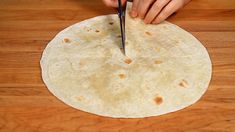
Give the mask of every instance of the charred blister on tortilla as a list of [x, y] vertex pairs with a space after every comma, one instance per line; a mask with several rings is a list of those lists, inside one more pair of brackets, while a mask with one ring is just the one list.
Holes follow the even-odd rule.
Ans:
[[83, 30], [86, 30], [88, 32], [92, 30], [92, 28], [85, 26], [84, 25]]
[[126, 75], [124, 74], [120, 74], [118, 75], [120, 79], [122, 79], [126, 78]]
[[160, 52], [161, 48], [160, 47], [156, 47], [155, 50], [156, 52]]
[[123, 51], [123, 47], [119, 47], [121, 51]]
[[115, 37], [120, 38], [121, 38], [121, 35], [118, 35]]
[[159, 60], [155, 60], [154, 63], [156, 64], [160, 64], [164, 62], [160, 60]]
[[101, 31], [97, 29], [96, 28], [95, 32], [98, 33]]
[[128, 58], [123, 61], [127, 64], [133, 63], [131, 62], [133, 61], [129, 58]]
[[179, 84], [179, 86], [184, 87], [185, 88], [189, 86], [188, 82], [184, 79], [183, 78]]
[[163, 25], [163, 27], [162, 25], [163, 29], [167, 29], [167, 25]]
[[63, 41], [65, 43], [71, 43], [71, 40], [67, 38], [64, 38]]
[[163, 98], [160, 96], [156, 96], [154, 99], [155, 103], [158, 105], [162, 104], [163, 102]]
[[75, 97], [77, 101], [83, 101], [85, 98], [82, 96], [77, 96]]
[[152, 35], [150, 32], [146, 31], [145, 34], [149, 36], [153, 36]]
[[86, 65], [86, 61], [82, 60], [80, 60], [79, 65], [80, 67], [84, 67]]
[[87, 32], [91, 31], [93, 29], [90, 28], [86, 30], [88, 31]]
[[180, 40], [177, 40], [177, 39], [173, 41], [177, 44], [181, 43], [180, 42]]
[[113, 22], [109, 22], [109, 25], [113, 25], [115, 23]]

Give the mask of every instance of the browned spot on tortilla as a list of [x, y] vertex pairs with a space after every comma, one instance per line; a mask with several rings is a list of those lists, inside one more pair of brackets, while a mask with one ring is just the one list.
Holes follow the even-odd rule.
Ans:
[[85, 62], [84, 61], [80, 61], [79, 64], [81, 67], [85, 66]]
[[154, 61], [155, 64], [159, 64], [164, 63], [162, 61], [158, 60]]
[[154, 100], [157, 105], [160, 105], [163, 101], [162, 97], [158, 96], [157, 97], [156, 96]]
[[121, 35], [117, 35], [117, 38], [121, 38]]
[[96, 33], [97, 31], [97, 33], [101, 31], [97, 30], [95, 30]]
[[124, 61], [127, 65], [128, 64], [132, 63], [132, 60], [128, 58], [129, 59], [125, 59]]
[[122, 79], [126, 78], [126, 75], [124, 74], [119, 74], [119, 77]]
[[87, 29], [87, 33], [88, 32], [92, 29]]
[[113, 22], [109, 22], [110, 25], [113, 25]]
[[158, 52], [160, 52], [160, 48], [158, 47], [154, 49]]
[[88, 32], [92, 30], [92, 29], [87, 27], [86, 30]]
[[173, 42], [175, 45], [179, 44], [180, 41], [178, 40], [173, 40]]
[[64, 38], [64, 42], [66, 43], [70, 43], [72, 41], [70, 39], [66, 38]]
[[183, 79], [179, 84], [179, 86], [186, 88], [188, 86], [188, 82], [187, 81]]
[[153, 35], [149, 32], [144, 32], [148, 35], [151, 36]]
[[84, 99], [84, 97], [82, 96], [78, 96], [76, 97], [75, 97], [77, 101], [83, 101]]

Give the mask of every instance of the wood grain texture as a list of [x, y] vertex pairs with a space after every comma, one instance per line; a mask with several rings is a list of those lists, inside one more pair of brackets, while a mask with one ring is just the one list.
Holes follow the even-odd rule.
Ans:
[[194, 0], [183, 9], [168, 19], [171, 22], [176, 24], [190, 32], [200, 40], [208, 50], [213, 64], [213, 76], [208, 90], [201, 100], [195, 104], [182, 110], [172, 113], [160, 116], [141, 119], [117, 119], [101, 117], [74, 109], [66, 105], [60, 101], [50, 93], [42, 82], [39, 61], [43, 50], [49, 41], [60, 31], [70, 25], [95, 16], [116, 13], [113, 9], [106, 8], [100, 0], [55, 0], [1, 0], [0, 3], [0, 132], [9, 132], [14, 131], [18, 132], [45, 131], [108, 131], [132, 131], [145, 132], [149, 131], [170, 132], [180, 131], [207, 132], [215, 131], [220, 132], [230, 132], [235, 131], [235, 0]]

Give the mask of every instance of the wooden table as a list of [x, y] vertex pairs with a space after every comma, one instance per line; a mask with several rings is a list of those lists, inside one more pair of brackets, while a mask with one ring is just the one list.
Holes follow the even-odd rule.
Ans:
[[116, 11], [107, 8], [102, 4], [101, 0], [34, 0], [1, 0], [0, 3], [0, 132], [21, 131], [53, 131], [108, 131], [167, 131], [171, 132], [180, 131], [209, 131], [228, 132], [235, 131], [235, 0], [194, 0], [182, 10], [168, 20], [176, 24], [190, 32], [200, 40], [208, 50], [213, 64], [213, 76], [208, 90], [199, 102], [185, 109], [173, 113], [155, 117], [140, 119], [117, 119], [101, 117], [83, 112], [72, 108], [64, 104], [50, 93], [42, 81], [39, 62], [43, 50], [49, 41], [60, 31], [70, 25], [95, 16], [113, 13]]

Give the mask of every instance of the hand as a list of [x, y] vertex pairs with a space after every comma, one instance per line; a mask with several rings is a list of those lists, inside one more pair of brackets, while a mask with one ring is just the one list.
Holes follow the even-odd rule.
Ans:
[[[188, 3], [188, 2], [192, 0], [133, 0], [132, 8], [130, 13], [133, 18], [138, 17], [145, 20], [143, 21], [147, 24], [153, 23], [151, 24], [157, 24], [161, 22]], [[113, 7], [117, 7], [118, 5], [118, 0], [103, 0], [106, 6]], [[123, 4], [128, 0], [122, 0], [122, 4]]]
[[133, 3], [131, 13], [130, 13], [132, 17], [138, 17], [145, 20], [143, 21], [147, 24], [151, 23], [153, 24], [157, 24], [161, 22], [188, 3], [191, 0], [133, 0]]
[[[109, 7], [118, 7], [118, 0], [103, 0], [104, 4]], [[121, 0], [122, 5], [124, 5], [125, 4], [127, 0]]]

